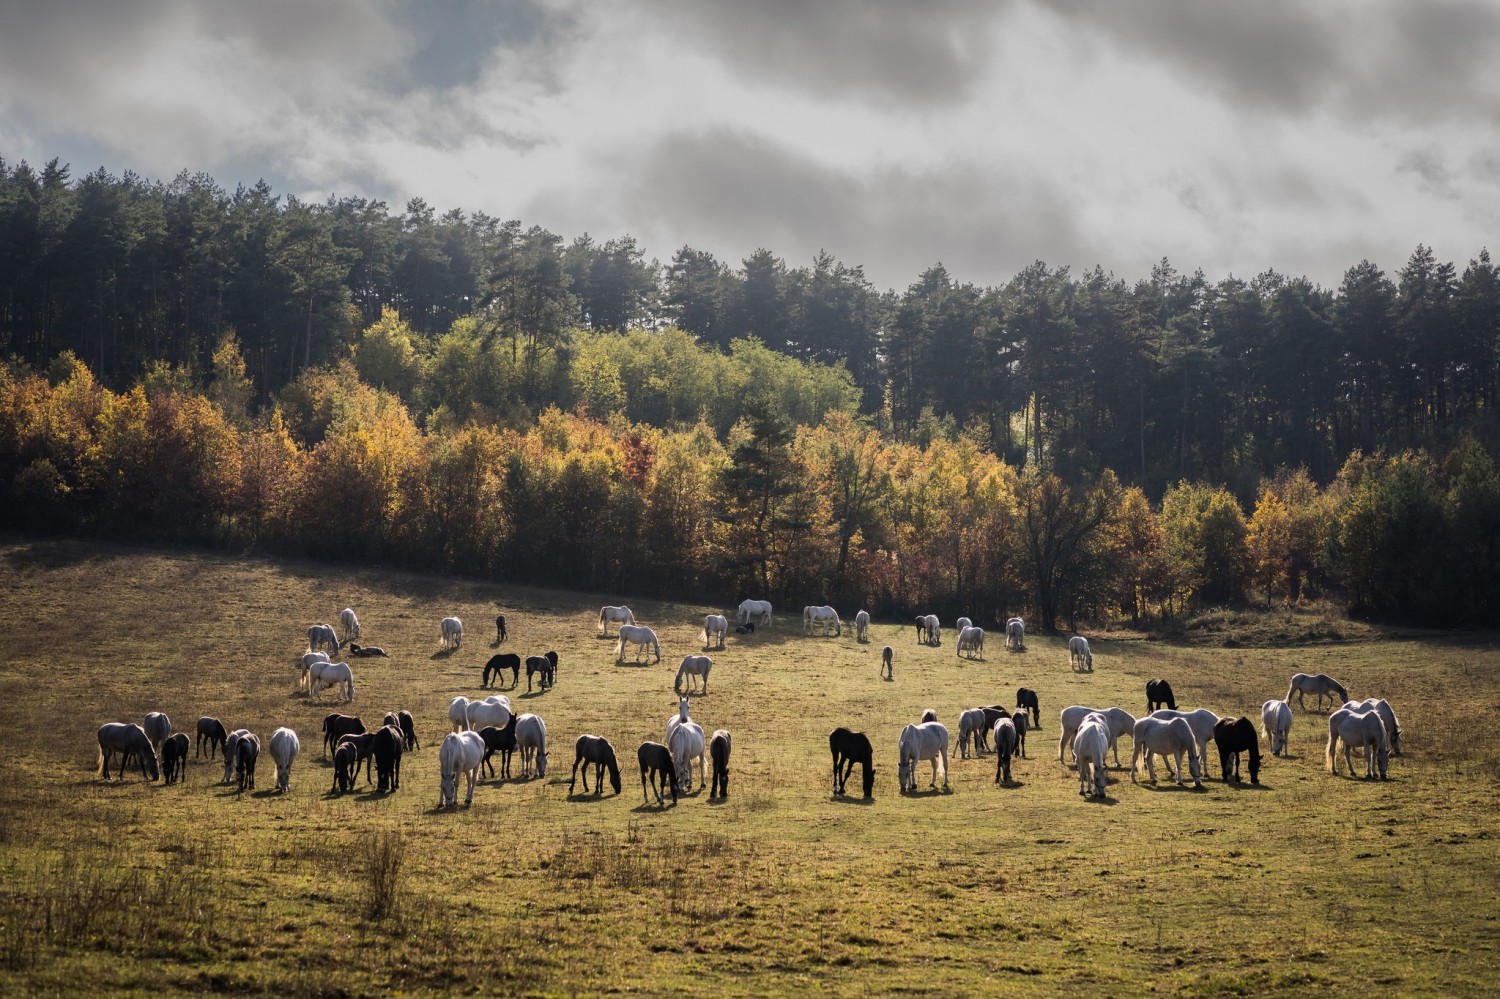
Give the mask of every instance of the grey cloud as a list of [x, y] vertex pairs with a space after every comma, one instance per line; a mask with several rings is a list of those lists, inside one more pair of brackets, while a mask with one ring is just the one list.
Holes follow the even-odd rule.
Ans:
[[1412, 149], [1401, 154], [1396, 160], [1395, 169], [1398, 174], [1408, 175], [1415, 179], [1421, 190], [1433, 196], [1447, 200], [1455, 200], [1459, 197], [1453, 183], [1453, 177], [1442, 157], [1430, 149]]

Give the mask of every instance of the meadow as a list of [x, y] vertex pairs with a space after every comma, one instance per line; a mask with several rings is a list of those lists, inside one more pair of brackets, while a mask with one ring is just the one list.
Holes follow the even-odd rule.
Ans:
[[[406, 993], [1055, 994], [1090, 988], [1100, 994], [1484, 994], [1494, 989], [1500, 930], [1500, 662], [1495, 637], [1376, 628], [1314, 611], [1206, 615], [1170, 643], [1127, 632], [1093, 633], [1094, 673], [1069, 671], [1064, 638], [1029, 635], [1025, 652], [1008, 653], [992, 631], [984, 662], [956, 658], [951, 628], [938, 649], [916, 645], [914, 628], [876, 620], [868, 646], [855, 643], [850, 606], [843, 638], [803, 637], [798, 608], [778, 608], [773, 628], [728, 640], [693, 717], [734, 733], [729, 797], [718, 803], [696, 790], [673, 807], [643, 806], [633, 752], [677, 710], [671, 679], [712, 607], [515, 587], [354, 567], [6, 536], [0, 550], [0, 994], [236, 992], [339, 996]], [[1406, 736], [1387, 783], [1332, 776], [1324, 766], [1325, 715], [1296, 711], [1289, 759], [1266, 757], [1259, 786], [1223, 784], [1215, 757], [1204, 791], [1138, 784], [1115, 768], [1104, 803], [1083, 801], [1075, 772], [1057, 762], [1057, 710], [1075, 702], [1145, 711], [1144, 680], [1170, 678], [1181, 706], [1254, 717], [1295, 671], [1332, 673], [1357, 697], [1386, 696], [1397, 708]], [[518, 708], [546, 719], [551, 757], [546, 779], [482, 781], [471, 808], [437, 811], [437, 751], [454, 695], [476, 696], [498, 611], [508, 618], [507, 652], [560, 654], [557, 687], [542, 694], [508, 691]], [[303, 740], [289, 795], [274, 793], [274, 766], [263, 758], [255, 793], [218, 785], [222, 766], [193, 761], [182, 785], [96, 777], [97, 726], [163, 709], [183, 731], [205, 713], [262, 735], [289, 724]], [[952, 760], [951, 790], [918, 792], [896, 793], [896, 734], [930, 706], [955, 735], [962, 707], [1012, 701], [1018, 685], [1038, 691], [1043, 715], [1008, 788], [994, 785], [994, 759]], [[372, 722], [399, 706], [414, 713], [423, 747], [403, 760], [400, 791], [331, 796], [332, 771], [319, 750], [323, 715], [343, 709]], [[334, 620], [344, 605], [358, 610], [366, 638], [394, 658], [353, 661], [359, 691], [352, 707], [312, 702], [295, 687], [308, 624]], [[878, 769], [874, 801], [831, 797], [827, 733], [839, 724], [869, 733]], [[611, 739], [625, 764], [622, 794], [568, 794], [573, 738], [588, 731]], [[624, 601], [663, 638], [659, 665], [615, 664], [613, 641], [595, 637], [599, 605]], [[455, 613], [467, 624], [462, 650], [440, 654], [437, 621]], [[895, 681], [878, 679], [880, 648], [895, 646]]]

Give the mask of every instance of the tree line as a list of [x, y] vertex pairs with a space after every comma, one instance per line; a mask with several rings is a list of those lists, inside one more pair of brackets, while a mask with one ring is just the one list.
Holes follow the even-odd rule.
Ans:
[[[596, 362], [546, 377], [591, 400], [614, 399], [602, 416], [548, 406], [522, 427], [460, 416], [454, 405], [488, 406], [484, 387], [441, 388], [448, 377], [486, 366], [434, 358], [413, 370], [409, 398], [434, 392], [422, 421], [399, 392], [370, 383], [367, 369], [398, 370], [411, 329], [389, 310], [338, 362], [302, 371], [269, 406], [253, 407], [255, 389], [236, 338], [219, 339], [204, 377], [180, 367], [158, 367], [127, 390], [108, 389], [86, 363], [66, 351], [40, 370], [15, 360], [0, 370], [0, 525], [175, 541], [457, 572], [513, 581], [730, 604], [753, 594], [790, 608], [825, 602], [890, 618], [921, 612], [969, 616], [992, 627], [1019, 611], [1047, 630], [1080, 622], [1168, 618], [1191, 606], [1251, 599], [1277, 605], [1336, 591], [1365, 613], [1438, 623], [1492, 625], [1500, 616], [1500, 477], [1491, 454], [1472, 438], [1442, 452], [1353, 453], [1325, 486], [1301, 468], [1265, 477], [1247, 507], [1221, 484], [1181, 479], [1157, 502], [1110, 471], [1072, 476], [1003, 460], [978, 428], [903, 440], [863, 419], [849, 372], [788, 358], [746, 339], [724, 354], [682, 333], [589, 334], [577, 353]], [[457, 326], [442, 349], [484, 352], [483, 336]], [[788, 417], [789, 401], [827, 391], [829, 405]], [[723, 409], [695, 395], [705, 378], [725, 391]], [[673, 364], [639, 358], [653, 344], [674, 344]]]
[[[317, 203], [277, 195], [264, 182], [227, 191], [206, 175], [183, 173], [168, 183], [98, 170], [75, 180], [57, 160], [40, 169], [0, 161], [0, 348], [39, 369], [69, 350], [114, 391], [174, 369], [207, 378], [219, 339], [234, 332], [256, 404], [268, 405], [306, 374], [348, 357], [391, 312], [410, 330], [408, 341], [369, 347], [359, 371], [422, 415], [524, 431], [552, 406], [671, 429], [695, 422], [716, 405], [687, 389], [611, 382], [612, 351], [683, 356], [688, 340], [728, 358], [736, 343], [847, 372], [853, 407], [890, 441], [926, 446], [936, 437], [975, 439], [1011, 465], [1037, 464], [1071, 482], [1093, 481], [1106, 469], [1158, 499], [1178, 480], [1224, 482], [1246, 506], [1255, 503], [1260, 480], [1282, 467], [1304, 467], [1321, 486], [1332, 481], [1355, 453], [1449, 452], [1466, 433], [1495, 447], [1500, 389], [1500, 273], [1483, 250], [1460, 271], [1421, 245], [1392, 276], [1366, 260], [1348, 268], [1336, 289], [1275, 272], [1214, 282], [1163, 263], [1133, 282], [1097, 268], [1078, 274], [1038, 262], [1002, 282], [982, 286], [958, 281], [937, 264], [899, 292], [874, 289], [861, 270], [822, 252], [807, 266], [792, 266], [764, 248], [734, 266], [686, 245], [664, 264], [648, 259], [630, 235], [599, 242], [456, 209], [441, 214], [419, 197], [395, 213], [383, 202], [344, 196]], [[741, 414], [721, 411], [707, 416], [721, 435]]]

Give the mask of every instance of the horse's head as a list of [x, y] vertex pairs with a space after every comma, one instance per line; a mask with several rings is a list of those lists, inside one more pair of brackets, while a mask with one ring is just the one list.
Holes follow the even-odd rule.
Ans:
[[873, 763], [863, 765], [863, 797], [867, 799], [872, 797], [876, 771]]

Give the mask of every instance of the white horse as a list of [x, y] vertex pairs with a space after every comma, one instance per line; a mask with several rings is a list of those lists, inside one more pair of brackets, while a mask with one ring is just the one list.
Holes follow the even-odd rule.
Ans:
[[659, 662], [661, 657], [659, 641], [655, 632], [650, 627], [629, 625], [619, 625], [616, 651], [617, 662], [623, 661], [626, 645], [636, 645], [636, 660], [640, 659], [647, 644], [652, 646], [655, 657], [655, 662]]
[[508, 697], [504, 695], [495, 696], [491, 695], [483, 700], [469, 700], [465, 706], [464, 717], [468, 729], [477, 732], [488, 726], [492, 726], [503, 729], [509, 724], [513, 709]]
[[[684, 657], [674, 682], [674, 691], [682, 695], [683, 679], [687, 678], [687, 692], [706, 694], [707, 683], [713, 662], [710, 657], [702, 655], [689, 655]], [[694, 691], [694, 678], [698, 678], [701, 682], [701, 690]]]
[[703, 630], [700, 636], [705, 649], [712, 648], [724, 649], [728, 629], [728, 622], [725, 615], [711, 614], [705, 616]]
[[961, 633], [964, 629], [973, 626], [973, 621], [968, 617], [962, 616], [957, 619], [955, 625], [955, 629]]
[[1092, 795], [1102, 799], [1106, 797], [1107, 781], [1106, 755], [1111, 742], [1110, 732], [1102, 717], [1094, 712], [1079, 725], [1073, 747], [1077, 756], [1081, 795], [1088, 796]]
[[970, 755], [970, 740], [974, 741], [973, 755], [980, 755], [981, 742], [986, 729], [986, 715], [983, 708], [971, 708], [962, 712], [959, 719], [958, 742], [961, 759], [967, 759]]
[[664, 744], [670, 746], [672, 734], [677, 727], [692, 720], [689, 713], [690, 709], [690, 698], [686, 695], [679, 695], [679, 712], [668, 719], [665, 732]]
[[855, 617], [856, 639], [857, 642], [863, 644], [869, 642], [869, 634], [870, 616], [868, 612], [862, 609], [857, 612]]
[[467, 717], [467, 711], [470, 700], [465, 696], [461, 695], [452, 699], [450, 703], [449, 718], [454, 732], [464, 731], [468, 728]]
[[1209, 746], [1214, 740], [1214, 727], [1221, 718], [1205, 707], [1191, 711], [1179, 711], [1168, 709], [1159, 709], [1150, 716], [1167, 719], [1181, 718], [1186, 721], [1197, 742], [1204, 775], [1208, 776]]
[[440, 798], [437, 807], [457, 807], [457, 781], [460, 773], [467, 775], [467, 792], [465, 806], [471, 805], [485, 751], [485, 745], [478, 733], [466, 731], [447, 734], [439, 749], [440, 773]]
[[221, 783], [226, 784], [230, 783], [234, 777], [235, 767], [238, 760], [238, 745], [241, 740], [251, 735], [250, 730], [241, 728], [234, 731], [229, 734], [224, 745], [224, 774]]
[[1093, 667], [1092, 656], [1087, 639], [1076, 635], [1069, 639], [1068, 647], [1070, 667], [1075, 671], [1092, 671]]
[[344, 641], [358, 640], [362, 638], [360, 624], [355, 611], [351, 608], [346, 607], [340, 613], [339, 617], [341, 626], [344, 631]]
[[1292, 712], [1289, 705], [1283, 700], [1272, 699], [1265, 702], [1262, 707], [1262, 718], [1261, 735], [1269, 741], [1273, 756], [1287, 755], [1288, 738], [1293, 722]]
[[310, 669], [312, 664], [320, 662], [332, 662], [327, 652], [320, 651], [307, 652], [301, 657], [300, 662], [299, 690], [306, 690], [308, 686]]
[[546, 730], [544, 722], [539, 716], [531, 713], [524, 713], [517, 717], [515, 731], [516, 745], [520, 752], [522, 762], [521, 777], [545, 778], [547, 769]]
[[333, 627], [327, 624], [317, 624], [308, 628], [308, 651], [315, 651], [325, 646], [329, 652], [335, 653], [339, 650], [340, 642]]
[[454, 651], [460, 648], [463, 636], [463, 626], [461, 620], [455, 616], [443, 618], [440, 624], [440, 639], [441, 645], [445, 650], [451, 647]]
[[313, 699], [321, 700], [322, 690], [326, 687], [342, 687], [345, 701], [352, 701], [355, 696], [355, 686], [352, 671], [348, 663], [313, 663], [309, 671], [309, 692]]
[[165, 712], [151, 712], [144, 716], [142, 728], [151, 744], [154, 753], [160, 753], [161, 744], [171, 735], [171, 722], [169, 717]]
[[918, 618], [919, 628], [919, 636], [922, 643], [937, 646], [941, 645], [941, 631], [939, 619], [936, 614], [929, 614]]
[[968, 626], [959, 631], [956, 655], [962, 655], [966, 652], [970, 653], [968, 658], [973, 658], [973, 654], [977, 652], [981, 661], [983, 660], [985, 633], [983, 628], [972, 626]]
[[1372, 710], [1377, 712], [1385, 725], [1392, 755], [1401, 756], [1401, 731], [1397, 717], [1388, 701], [1382, 698], [1368, 698], [1362, 701], [1352, 701], [1344, 703], [1342, 707], [1362, 712]]
[[1133, 733], [1136, 718], [1123, 708], [1115, 706], [1104, 709], [1096, 709], [1075, 704], [1060, 711], [1060, 736], [1058, 746], [1058, 761], [1063, 763], [1063, 752], [1066, 747], [1072, 747], [1076, 758], [1077, 752], [1075, 737], [1082, 723], [1089, 714], [1096, 712], [1104, 716], [1109, 737], [1107, 748], [1113, 751], [1116, 766], [1120, 766], [1117, 744], [1120, 735]]
[[1024, 649], [1024, 621], [1019, 617], [1011, 617], [1006, 624], [1006, 650], [1017, 651]]
[[703, 729], [698, 723], [690, 720], [680, 722], [668, 735], [668, 747], [672, 756], [677, 781], [684, 794], [691, 790], [692, 760], [697, 758], [699, 773], [699, 788], [704, 783], [706, 742]]
[[1138, 719], [1133, 730], [1134, 748], [1131, 767], [1131, 780], [1135, 783], [1140, 767], [1140, 761], [1144, 758], [1150, 782], [1156, 783], [1152, 755], [1162, 755], [1168, 771], [1178, 785], [1183, 787], [1182, 768], [1183, 755], [1187, 754], [1190, 771], [1195, 787], [1201, 788], [1201, 757], [1196, 738], [1185, 718], [1164, 719], [1153, 716]]
[[932, 764], [932, 779], [930, 786], [935, 788], [938, 769], [938, 761], [941, 757], [944, 785], [945, 790], [949, 787], [947, 754], [949, 739], [947, 728], [935, 720], [915, 725], [907, 724], [901, 731], [899, 745], [898, 783], [901, 791], [916, 791], [915, 767], [921, 761], [930, 760]]
[[1317, 697], [1317, 708], [1321, 709], [1324, 696], [1328, 696], [1331, 700], [1330, 711], [1334, 705], [1340, 705], [1350, 700], [1345, 687], [1327, 674], [1319, 674], [1311, 675], [1297, 672], [1291, 679], [1288, 691], [1284, 700], [1289, 704], [1293, 693], [1297, 694], [1300, 707], [1305, 711], [1305, 702], [1303, 698], [1305, 693], [1314, 693]]
[[608, 628], [610, 623], [636, 625], [636, 618], [628, 606], [619, 606], [607, 605], [602, 607], [599, 615], [596, 633], [603, 637], [608, 637]]
[[1353, 746], [1360, 745], [1365, 759], [1366, 779], [1373, 779], [1377, 774], [1381, 780], [1387, 779], [1390, 745], [1385, 724], [1378, 712], [1373, 710], [1362, 712], [1342, 707], [1329, 716], [1329, 736], [1326, 752], [1326, 762], [1331, 772], [1337, 774], [1337, 751], [1339, 743], [1343, 744], [1345, 760], [1351, 777], [1355, 776], [1350, 752]]
[[841, 636], [842, 630], [841, 622], [835, 609], [828, 605], [805, 607], [803, 617], [804, 634], [810, 633], [814, 630], [820, 630], [822, 634], [827, 635], [830, 628], [834, 630], [835, 636]]
[[277, 768], [277, 790], [285, 794], [289, 789], [290, 774], [293, 762], [300, 751], [300, 742], [294, 730], [287, 727], [279, 727], [272, 735], [268, 744], [268, 750]]
[[769, 601], [761, 600], [745, 599], [739, 606], [737, 612], [737, 625], [744, 626], [752, 622], [759, 626], [768, 626], [772, 620], [772, 606]]

